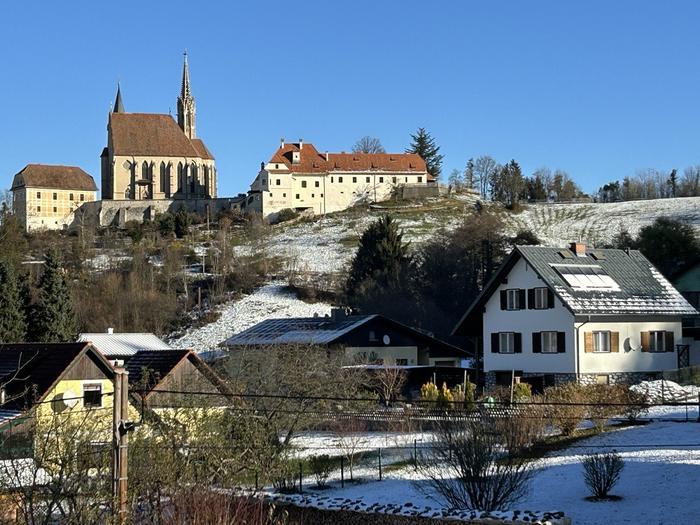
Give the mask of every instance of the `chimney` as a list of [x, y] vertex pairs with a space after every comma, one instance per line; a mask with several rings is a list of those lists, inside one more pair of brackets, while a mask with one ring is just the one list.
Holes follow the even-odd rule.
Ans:
[[114, 333], [114, 329], [111, 327], [110, 326], [107, 330], [107, 334], [109, 335], [113, 335]]
[[284, 148], [285, 144], [285, 139], [283, 136], [280, 141], [281, 142], [280, 147], [281, 149]]
[[327, 163], [329, 160], [329, 154], [327, 150], [325, 153], [325, 159]]
[[585, 257], [586, 255], [586, 243], [574, 242], [570, 244], [569, 249], [578, 257]]
[[299, 150], [302, 150], [303, 148], [303, 139], [300, 138], [299, 141]]

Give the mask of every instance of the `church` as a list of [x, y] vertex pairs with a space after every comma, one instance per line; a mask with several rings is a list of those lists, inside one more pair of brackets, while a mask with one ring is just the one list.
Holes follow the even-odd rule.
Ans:
[[185, 52], [180, 94], [177, 100], [177, 123], [170, 114], [130, 113], [125, 110], [120, 86], [118, 88], [114, 105], [109, 114], [107, 128], [108, 134], [107, 145], [101, 153], [101, 196], [103, 201], [183, 200], [215, 199], [217, 195], [217, 172], [214, 157], [201, 139], [196, 136], [196, 107], [191, 88], [187, 56]]

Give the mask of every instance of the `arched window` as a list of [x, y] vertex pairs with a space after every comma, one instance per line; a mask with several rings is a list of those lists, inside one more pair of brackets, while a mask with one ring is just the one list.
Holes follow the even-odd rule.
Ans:
[[203, 166], [204, 176], [204, 192], [208, 197], [210, 194], [210, 170], [209, 166], [205, 165]]
[[151, 180], [149, 164], [145, 160], [142, 165], [142, 176], [141, 178], [145, 180]]
[[160, 192], [164, 194], [166, 198], [170, 198], [170, 181], [169, 164], [168, 166], [163, 162], [161, 162], [160, 167]]
[[185, 174], [182, 162], [180, 162], [179, 161], [177, 170], [178, 184], [177, 191], [180, 192], [184, 192], [185, 184], [184, 177], [185, 179]]
[[192, 193], [196, 193], [197, 185], [198, 187], [198, 182], [197, 178], [198, 176], [198, 172], [197, 165], [193, 162], [191, 165], [191, 173], [190, 184], [191, 182], [190, 191]]

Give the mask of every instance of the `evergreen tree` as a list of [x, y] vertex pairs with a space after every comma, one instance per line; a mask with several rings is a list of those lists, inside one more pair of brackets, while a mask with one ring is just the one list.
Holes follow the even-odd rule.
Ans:
[[11, 265], [5, 261], [0, 261], [0, 343], [9, 343], [22, 342], [25, 340], [27, 328], [26, 323], [24, 305], [22, 296], [16, 275]]
[[476, 185], [476, 181], [475, 164], [473, 158], [470, 158], [467, 162], [464, 170], [463, 179], [465, 186], [469, 189], [473, 189]]
[[437, 179], [441, 173], [443, 155], [439, 154], [440, 147], [437, 145], [435, 140], [426, 129], [422, 127], [418, 129], [416, 134], [411, 134], [412, 142], [406, 152], [420, 155], [425, 161], [428, 173]]
[[672, 169], [667, 182], [669, 189], [669, 197], [677, 197], [678, 184], [677, 169]]
[[174, 230], [177, 238], [181, 238], [186, 237], [189, 233], [190, 227], [192, 223], [191, 217], [189, 213], [184, 208], [180, 208], [175, 215], [174, 226]]
[[636, 244], [637, 248], [668, 278], [672, 277], [700, 260], [700, 243], [691, 224], [681, 221], [665, 217], [660, 217], [651, 225], [645, 226], [640, 230]]
[[496, 175], [493, 182], [492, 187], [493, 199], [504, 204], [507, 208], [511, 209], [515, 208], [525, 187], [525, 184], [520, 167], [515, 160], [511, 160], [508, 164], [504, 165]]
[[405, 305], [411, 301], [408, 281], [411, 262], [408, 246], [402, 239], [403, 235], [394, 219], [387, 215], [370, 225], [361, 237], [357, 252], [352, 262], [349, 276], [346, 285], [346, 296], [348, 304], [363, 311], [383, 314], [393, 318], [402, 319], [401, 310], [405, 310]]
[[39, 342], [65, 342], [74, 341], [77, 334], [77, 329], [75, 317], [72, 307], [70, 294], [63, 268], [61, 267], [58, 254], [52, 250], [46, 254], [44, 269], [39, 282], [36, 301], [31, 308], [30, 327], [30, 335], [32, 340]]

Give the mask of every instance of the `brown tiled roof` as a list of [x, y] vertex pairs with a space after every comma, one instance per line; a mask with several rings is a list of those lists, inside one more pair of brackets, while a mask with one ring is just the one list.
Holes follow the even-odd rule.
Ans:
[[111, 133], [113, 151], [113, 155], [140, 156], [184, 157], [195, 157], [211, 159], [214, 158], [200, 139], [190, 140], [170, 115], [160, 114], [132, 113], [111, 113], [109, 125]]
[[79, 167], [54, 165], [29, 164], [14, 176], [11, 190], [23, 187], [29, 187], [73, 190], [96, 191], [97, 189], [94, 178]]
[[[326, 161], [326, 154], [319, 153], [312, 143], [304, 143], [301, 149], [298, 143], [288, 143], [278, 149], [269, 162], [284, 164], [289, 171], [296, 173], [325, 173], [334, 171], [351, 172], [355, 171], [362, 172], [371, 171], [394, 172], [412, 172], [423, 173], [427, 172], [424, 160], [417, 154], [402, 153], [398, 154], [390, 153], [369, 154], [365, 153], [329, 153]], [[296, 164], [293, 163], [293, 153], [297, 151], [301, 151], [300, 162]]]

